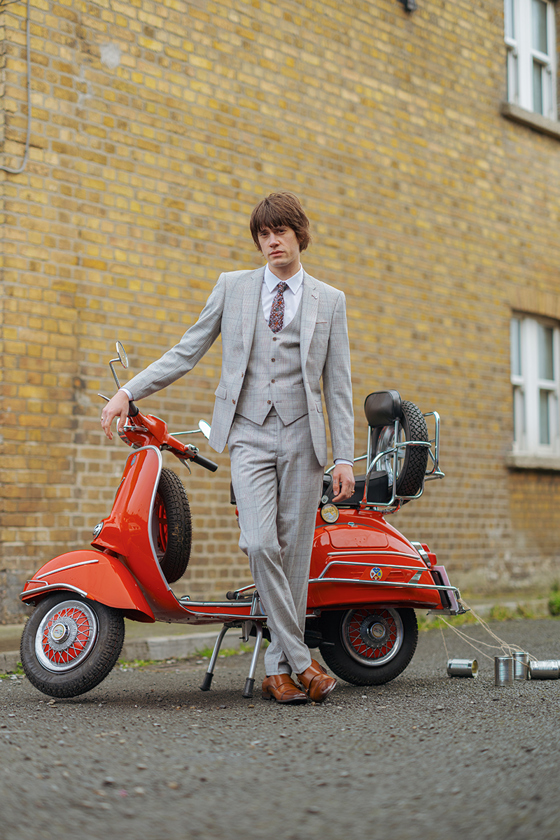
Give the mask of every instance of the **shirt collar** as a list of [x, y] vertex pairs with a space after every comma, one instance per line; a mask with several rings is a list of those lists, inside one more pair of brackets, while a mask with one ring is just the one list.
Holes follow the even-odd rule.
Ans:
[[[302, 266], [300, 265], [298, 272], [289, 279], [285, 281], [293, 294], [297, 293], [303, 281], [304, 271]], [[265, 267], [264, 278], [263, 278], [269, 292], [273, 292], [273, 291], [281, 280], [270, 270], [268, 262]]]

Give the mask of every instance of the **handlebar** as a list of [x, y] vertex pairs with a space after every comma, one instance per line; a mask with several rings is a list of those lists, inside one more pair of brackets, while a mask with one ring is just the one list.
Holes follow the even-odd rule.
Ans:
[[218, 468], [217, 464], [211, 460], [204, 457], [197, 453], [191, 460], [195, 463], [199, 465], [212, 472], [215, 472]]
[[128, 416], [130, 417], [134, 417], [138, 415], [139, 413], [139, 409], [133, 401], [129, 401], [129, 407]]

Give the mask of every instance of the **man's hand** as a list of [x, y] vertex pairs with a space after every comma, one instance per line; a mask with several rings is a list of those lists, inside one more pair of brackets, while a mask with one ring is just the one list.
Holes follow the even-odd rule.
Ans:
[[105, 406], [101, 414], [101, 425], [105, 433], [109, 439], [113, 439], [113, 434], [111, 430], [111, 425], [114, 418], [119, 417], [117, 425], [117, 431], [121, 431], [127, 420], [129, 409], [129, 399], [125, 391], [119, 390]]
[[348, 499], [353, 495], [355, 483], [353, 469], [349, 464], [338, 464], [333, 471], [333, 492], [336, 494], [333, 499], [334, 503]]

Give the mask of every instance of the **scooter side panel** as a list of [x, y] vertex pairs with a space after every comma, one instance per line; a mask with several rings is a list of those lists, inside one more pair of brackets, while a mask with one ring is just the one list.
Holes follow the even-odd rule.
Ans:
[[[342, 511], [339, 520], [333, 525], [317, 524], [312, 557], [308, 601], [308, 609], [350, 606], [361, 604], [386, 604], [429, 609], [438, 607], [442, 604], [437, 590], [421, 588], [421, 583], [433, 587], [434, 579], [416, 550], [401, 533], [385, 522], [380, 514], [368, 513], [367, 518], [355, 511]], [[401, 584], [420, 584], [419, 588]]]
[[31, 580], [27, 582], [21, 597], [23, 601], [36, 601], [51, 592], [66, 589], [77, 592], [90, 599], [120, 610], [141, 613], [149, 621], [154, 622], [154, 615], [143, 594], [130, 572], [119, 560], [106, 553], [89, 549], [70, 552], [59, 556], [49, 561], [40, 568]]

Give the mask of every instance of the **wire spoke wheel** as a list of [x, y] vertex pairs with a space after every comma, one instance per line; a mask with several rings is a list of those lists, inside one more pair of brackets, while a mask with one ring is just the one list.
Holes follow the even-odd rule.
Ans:
[[402, 646], [404, 635], [402, 619], [396, 610], [383, 608], [373, 612], [367, 609], [352, 610], [347, 613], [342, 623], [342, 641], [349, 654], [361, 664], [376, 667], [390, 661], [394, 658]]
[[67, 592], [61, 591], [46, 596], [39, 602], [24, 628], [20, 647], [22, 664], [26, 675], [31, 683], [42, 692], [53, 697], [74, 697], [89, 691], [97, 685], [110, 673], [120, 654], [124, 639], [124, 622], [122, 613], [99, 602], [74, 596]]
[[397, 677], [408, 665], [416, 649], [418, 634], [416, 616], [413, 609], [384, 606], [370, 606], [340, 611], [325, 611], [321, 617], [321, 632], [323, 640], [319, 647], [326, 664], [341, 678], [354, 685], [378, 685], [386, 683]]
[[66, 601], [62, 604], [54, 606], [43, 618], [35, 638], [35, 651], [38, 660], [45, 669], [55, 672], [61, 672], [74, 668], [89, 656], [97, 636], [97, 620], [92, 610], [83, 601]]

